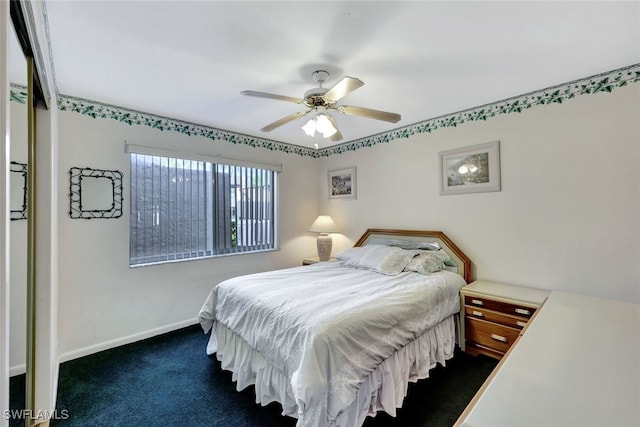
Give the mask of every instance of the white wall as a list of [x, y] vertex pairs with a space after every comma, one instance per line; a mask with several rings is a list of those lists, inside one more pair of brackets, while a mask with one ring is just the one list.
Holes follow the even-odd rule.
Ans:
[[[344, 236], [334, 240], [334, 253], [352, 243], [366, 228], [374, 227], [442, 230], [460, 246], [475, 264], [475, 278], [547, 289], [558, 289], [640, 303], [640, 180], [638, 176], [640, 161], [640, 85], [636, 84], [605, 93], [578, 97], [565, 103], [531, 108], [522, 113], [499, 116], [488, 120], [446, 129], [323, 159], [321, 172], [353, 166], [357, 167], [357, 200], [328, 200], [325, 181], [321, 187], [324, 210], [342, 227]], [[502, 192], [439, 196], [439, 151], [495, 141], [501, 141]]]
[[[94, 119], [71, 112], [59, 112], [60, 162], [59, 190], [60, 220], [60, 269], [59, 344], [63, 360], [78, 356], [187, 324], [192, 323], [211, 288], [222, 280], [236, 275], [298, 265], [314, 251], [314, 236], [306, 231], [318, 214], [320, 162], [312, 158], [187, 136], [172, 132], [162, 132], [145, 127], [131, 126], [108, 119]], [[124, 152], [124, 140], [130, 143], [260, 162], [283, 164], [280, 179], [280, 251], [250, 254], [135, 268], [128, 268], [129, 242], [129, 158]], [[69, 204], [69, 170], [72, 166], [121, 170], [124, 174], [124, 196], [123, 217], [116, 219], [71, 219], [68, 214]]]
[[[640, 262], [640, 192], [638, 174], [640, 132], [638, 126], [640, 86], [632, 85], [607, 94], [581, 96], [562, 105], [552, 105], [412, 137], [319, 160], [128, 125], [105, 119], [94, 119], [74, 113], [59, 111], [59, 215], [60, 237], [59, 350], [65, 360], [191, 323], [210, 289], [216, 282], [240, 274], [298, 265], [304, 257], [315, 255], [315, 237], [305, 231], [319, 213], [331, 214], [344, 233], [334, 236], [334, 253], [351, 245], [367, 227], [377, 227], [442, 230], [458, 244], [473, 260], [477, 278], [548, 289], [558, 289], [639, 302]], [[128, 264], [128, 157], [124, 153], [124, 142], [281, 164], [281, 251], [129, 269]], [[502, 192], [447, 196], [438, 196], [438, 151], [501, 140]], [[69, 168], [74, 166], [121, 170], [125, 174], [123, 218], [81, 220], [68, 218]], [[328, 200], [326, 171], [357, 166], [358, 192], [357, 200]], [[12, 335], [12, 366], [21, 362], [14, 357]], [[20, 224], [14, 221], [12, 233]]]

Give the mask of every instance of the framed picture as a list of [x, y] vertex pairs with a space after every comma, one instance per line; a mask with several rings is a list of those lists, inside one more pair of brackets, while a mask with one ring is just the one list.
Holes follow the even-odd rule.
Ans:
[[329, 198], [349, 198], [356, 199], [356, 167], [346, 169], [333, 171], [328, 172], [328, 180]]
[[121, 171], [72, 167], [69, 172], [70, 176], [70, 205], [69, 214], [71, 218], [81, 218], [85, 219], [104, 218], [118, 218], [122, 216], [123, 193], [122, 179], [123, 175]]
[[483, 192], [501, 191], [499, 141], [487, 143], [440, 152], [440, 194], [444, 195]]

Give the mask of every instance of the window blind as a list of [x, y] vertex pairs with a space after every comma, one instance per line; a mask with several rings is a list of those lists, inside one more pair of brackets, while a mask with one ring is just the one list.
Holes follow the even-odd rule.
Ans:
[[274, 170], [146, 154], [130, 153], [131, 171], [130, 195], [131, 201], [130, 240], [130, 266], [273, 249], [276, 247], [276, 211], [275, 207], [277, 174]]

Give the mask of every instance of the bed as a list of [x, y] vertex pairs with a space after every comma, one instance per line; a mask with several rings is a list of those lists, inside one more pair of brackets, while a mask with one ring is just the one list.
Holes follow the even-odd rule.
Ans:
[[406, 395], [408, 384], [429, 376], [429, 370], [451, 358], [456, 344], [457, 318], [460, 308], [459, 289], [470, 281], [471, 262], [443, 232], [435, 231], [368, 229], [353, 247], [336, 255], [336, 260], [304, 266], [242, 276], [223, 281], [213, 288], [199, 312], [198, 319], [205, 333], [211, 332], [206, 350], [209, 355], [215, 354], [223, 369], [232, 371], [238, 391], [255, 384], [256, 401], [264, 405], [276, 401], [282, 405], [283, 414], [297, 419], [297, 427], [360, 426], [368, 416], [384, 411], [394, 416]]

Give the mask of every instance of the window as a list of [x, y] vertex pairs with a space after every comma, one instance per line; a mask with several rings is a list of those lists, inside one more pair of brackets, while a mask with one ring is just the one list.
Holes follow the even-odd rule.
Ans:
[[130, 153], [131, 169], [130, 266], [274, 249], [276, 245], [276, 208], [275, 203], [277, 172], [273, 170], [251, 167], [134, 153]]

